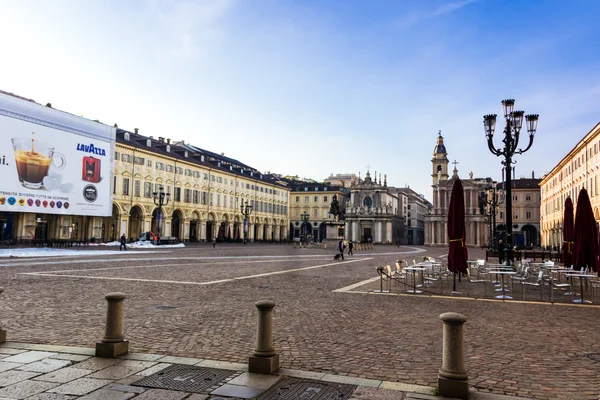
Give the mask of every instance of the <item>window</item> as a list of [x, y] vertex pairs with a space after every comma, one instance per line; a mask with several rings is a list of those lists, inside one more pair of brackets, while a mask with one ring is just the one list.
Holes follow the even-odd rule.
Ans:
[[177, 187], [175, 187], [174, 197], [174, 201], [178, 201], [177, 202], [181, 201], [181, 188]]
[[295, 201], [298, 203], [300, 200], [300, 196], [296, 196]]
[[115, 152], [114, 154], [114, 158], [115, 160], [119, 160], [119, 154], [120, 154], [119, 152]]
[[526, 195], [526, 201], [530, 201], [531, 200], [531, 196], [530, 195]]
[[299, 212], [300, 210], [299, 209], [295, 209], [295, 216], [298, 217], [299, 217], [300, 213]]
[[198, 178], [200, 177], [200, 173], [198, 171], [194, 171], [193, 174], [194, 178]]
[[179, 167], [176, 167], [175, 172], [177, 174], [182, 175], [183, 173], [183, 168]]
[[122, 154], [122, 160], [123, 162], [127, 162], [127, 163], [131, 162], [131, 156], [127, 154]]
[[164, 170], [164, 164], [160, 162], [156, 162], [155, 167], [158, 170]]
[[215, 181], [215, 177], [216, 176], [212, 175], [211, 174], [210, 179], [213, 183]]
[[190, 189], [186, 189], [188, 188], [184, 189], [184, 202], [188, 202], [187, 203], [191, 202], [191, 200], [190, 193], [191, 193]]
[[125, 195], [129, 195], [129, 178], [123, 178], [123, 183], [122, 194]]
[[140, 197], [141, 185], [141, 184], [139, 180], [135, 180], [134, 183], [134, 196], [139, 197]]
[[209, 199], [210, 205], [214, 205], [214, 193], [209, 193]]
[[168, 172], [172, 172], [173, 170], [173, 166], [171, 165], [166, 165], [165, 169], [167, 173]]
[[207, 203], [207, 192], [203, 191], [201, 193], [201, 203], [202, 205], [206, 205]]
[[199, 191], [197, 190], [193, 190], [193, 202], [194, 204], [198, 204], [199, 202]]
[[150, 182], [144, 182], [144, 197], [148, 198], [152, 197], [152, 183]]
[[203, 175], [203, 179], [206, 180], [208, 179], [208, 174], [204, 173]]
[[[233, 204], [233, 196], [231, 196], [230, 199], [230, 206], [228, 207], [232, 208], [234, 207]], [[236, 208], [237, 206], [237, 197], [236, 199]]]
[[307, 196], [305, 196], [304, 201], [306, 203], [310, 202], [309, 201], [309, 197]]
[[192, 176], [192, 172], [191, 169], [185, 169], [185, 176]]
[[152, 167], [153, 165], [153, 164], [152, 160], [147, 160], [147, 167]]
[[222, 177], [217, 177], [217, 183], [222, 183]]
[[318, 196], [314, 196], [314, 202], [317, 203], [318, 201]]
[[526, 211], [526, 219], [530, 219], [532, 218], [532, 214], [531, 211]]
[[500, 219], [504, 219], [503, 213], [501, 210], [500, 215]]
[[144, 165], [145, 163], [145, 159], [141, 157], [134, 157], [134, 164], [139, 165]]
[[224, 182], [225, 185], [226, 183], [227, 185], [228, 181], [225, 177]]
[[226, 207], [227, 207], [227, 196], [225, 195], [223, 195], [223, 206]]
[[324, 199], [323, 201], [325, 202], [323, 203], [327, 203], [328, 199], [328, 196], [324, 196], [323, 200]]
[[313, 217], [318, 217], [318, 209], [314, 209], [313, 212]]

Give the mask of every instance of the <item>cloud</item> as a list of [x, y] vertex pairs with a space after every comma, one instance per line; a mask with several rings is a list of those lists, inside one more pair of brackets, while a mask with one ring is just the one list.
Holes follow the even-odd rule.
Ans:
[[412, 12], [403, 18], [397, 21], [396, 26], [400, 28], [408, 28], [415, 24], [416, 22], [424, 20], [430, 19], [449, 13], [453, 12], [470, 4], [479, 0], [463, 0], [445, 4], [431, 11], [421, 10]]

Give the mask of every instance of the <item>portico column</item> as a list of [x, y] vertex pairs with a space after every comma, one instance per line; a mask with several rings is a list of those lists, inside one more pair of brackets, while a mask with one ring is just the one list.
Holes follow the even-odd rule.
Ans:
[[382, 242], [383, 240], [383, 234], [382, 229], [383, 225], [382, 221], [377, 221], [377, 236], [376, 242]]
[[392, 243], [392, 225], [391, 221], [386, 223], [386, 241], [390, 243]]
[[206, 240], [206, 222], [208, 222], [204, 219], [201, 219], [199, 223], [201, 228], [200, 231], [200, 240]]
[[182, 223], [183, 229], [179, 231], [183, 233], [183, 237], [178, 239], [185, 241], [189, 241], [190, 225], [190, 220], [189, 218], [185, 218]]

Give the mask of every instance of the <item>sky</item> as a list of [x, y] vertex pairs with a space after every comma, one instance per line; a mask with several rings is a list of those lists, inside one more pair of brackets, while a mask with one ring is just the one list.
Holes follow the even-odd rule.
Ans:
[[[501, 178], [501, 159], [488, 151], [482, 120], [484, 114], [499, 114], [495, 146], [502, 145], [502, 99], [515, 98], [517, 109], [541, 115], [532, 149], [515, 157], [515, 177], [547, 174], [600, 120], [600, 25], [596, 22], [600, 2], [588, 0], [384, 0], [198, 0], [98, 1], [76, 0], [0, 0], [2, 15], [0, 31], [0, 88], [61, 110], [129, 130], [136, 128], [144, 135], [182, 140], [235, 159], [260, 170], [320, 180], [341, 172], [365, 175], [366, 169], [387, 175], [388, 185], [411, 188], [432, 200], [432, 156], [438, 132], [442, 132], [450, 161], [458, 161], [459, 176]], [[528, 146], [525, 133], [520, 147]]]

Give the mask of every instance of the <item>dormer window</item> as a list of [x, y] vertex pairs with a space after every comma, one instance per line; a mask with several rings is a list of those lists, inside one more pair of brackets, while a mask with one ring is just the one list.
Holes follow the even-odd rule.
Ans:
[[202, 155], [201, 158], [201, 162], [202, 162], [206, 161], [204, 159], [204, 155]]
[[170, 152], [171, 148], [170, 145], [167, 145], [166, 148], [166, 152]]
[[127, 132], [125, 132], [124, 135], [124, 140], [129, 141], [130, 139], [130, 134]]
[[147, 139], [146, 143], [147, 147], [151, 147], [151, 139]]
[[189, 153], [188, 153], [187, 149], [184, 153], [184, 157], [186, 157], [187, 158]]

